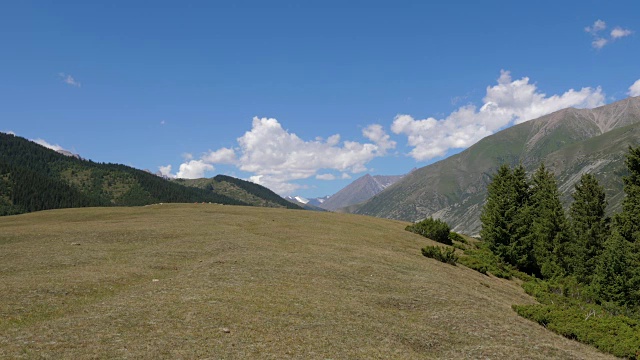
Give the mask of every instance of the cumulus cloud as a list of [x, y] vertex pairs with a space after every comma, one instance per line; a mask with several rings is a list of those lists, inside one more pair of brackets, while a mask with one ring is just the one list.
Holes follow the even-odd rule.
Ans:
[[606, 32], [603, 36], [603, 32], [607, 27], [606, 22], [602, 20], [596, 20], [593, 25], [585, 27], [585, 32], [590, 33], [593, 39], [592, 42], [592, 47], [599, 50], [608, 44], [615, 40], [631, 35], [632, 31], [628, 29], [625, 29], [619, 26], [617, 26], [609, 32], [609, 38], [606, 37]]
[[175, 176], [176, 175], [172, 174], [172, 165], [167, 165], [165, 166], [159, 166], [159, 171], [161, 175], [166, 176], [170, 178], [175, 178]]
[[320, 180], [335, 180], [336, 176], [330, 173], [321, 173], [322, 170], [332, 170], [340, 172], [343, 179], [350, 177], [349, 173], [359, 173], [367, 170], [366, 164], [377, 157], [384, 156], [388, 150], [395, 148], [396, 144], [384, 130], [382, 126], [376, 124], [367, 126], [362, 131], [362, 136], [370, 142], [361, 142], [342, 140], [338, 133], [325, 139], [318, 137], [313, 140], [305, 140], [285, 129], [276, 119], [254, 117], [250, 130], [237, 139], [238, 146], [234, 148], [221, 148], [204, 153], [198, 160], [188, 159], [181, 165], [176, 177], [201, 177], [205, 171], [212, 171], [214, 163], [232, 165], [241, 170], [252, 174], [248, 180], [267, 187], [280, 194], [287, 194], [305, 187], [293, 181], [315, 177]]
[[363, 136], [377, 144], [383, 152], [387, 150], [395, 148], [396, 142], [391, 140], [389, 135], [385, 132], [382, 126], [377, 124], [372, 124], [363, 129]]
[[67, 74], [61, 72], [61, 73], [58, 74], [62, 81], [67, 84], [76, 87], [81, 87], [81, 83], [75, 80], [71, 75]]
[[295, 189], [299, 186], [290, 181], [309, 178], [315, 175], [322, 169], [328, 169], [343, 172], [359, 173], [367, 170], [366, 164], [377, 157], [385, 155], [387, 151], [395, 146], [395, 142], [391, 141], [380, 125], [370, 125], [363, 129], [363, 136], [371, 141], [371, 143], [361, 143], [353, 141], [341, 141], [340, 134], [333, 135], [325, 140], [320, 138], [310, 141], [306, 141], [300, 138], [296, 134], [285, 130], [277, 120], [272, 118], [255, 118], [251, 129], [238, 139], [240, 156], [237, 161], [237, 166], [241, 170], [256, 174], [252, 179], [256, 183], [267, 186], [276, 192], [285, 193]]
[[175, 176], [176, 178], [192, 179], [203, 178], [206, 171], [212, 171], [215, 169], [213, 165], [207, 163], [202, 160], [191, 160], [180, 165], [179, 170]]
[[16, 133], [10, 130], [6, 131], [4, 131], [6, 134], [15, 136], [16, 134]]
[[603, 105], [605, 96], [601, 89], [586, 87], [578, 91], [571, 89], [560, 95], [547, 96], [546, 94], [539, 92], [535, 84], [530, 84], [528, 76], [518, 80], [512, 80], [510, 72], [502, 70], [498, 80], [498, 84], [492, 87], [487, 87], [486, 94], [483, 100], [483, 104], [479, 109], [474, 105], [466, 105], [459, 108], [443, 119], [430, 118], [418, 120], [409, 115], [397, 115], [392, 124], [391, 129], [394, 133], [407, 135], [408, 145], [414, 148], [408, 154], [418, 161], [428, 160], [445, 155], [448, 150], [456, 148], [466, 148], [481, 139], [507, 126], [524, 122], [567, 107], [589, 108]]
[[635, 80], [634, 84], [629, 87], [628, 95], [633, 97], [638, 96], [640, 96], [640, 79], [636, 81]]
[[234, 150], [230, 148], [221, 148], [215, 151], [208, 150], [210, 151], [202, 156], [202, 160], [208, 163], [223, 164], [234, 164], [236, 161], [236, 155]]

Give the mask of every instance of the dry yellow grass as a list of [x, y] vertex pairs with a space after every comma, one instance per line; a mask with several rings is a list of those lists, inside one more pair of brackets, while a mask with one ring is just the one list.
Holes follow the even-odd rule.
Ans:
[[498, 359], [611, 358], [595, 349], [561, 337], [517, 316], [510, 308], [512, 304], [533, 302], [515, 282], [485, 276], [466, 268], [443, 264], [422, 256], [419, 249], [430, 241], [403, 230], [405, 223], [359, 216], [303, 211], [211, 205], [164, 205], [134, 208], [70, 209], [0, 218], [0, 358], [118, 358], [235, 359], [258, 358], [362, 359], [487, 358]]

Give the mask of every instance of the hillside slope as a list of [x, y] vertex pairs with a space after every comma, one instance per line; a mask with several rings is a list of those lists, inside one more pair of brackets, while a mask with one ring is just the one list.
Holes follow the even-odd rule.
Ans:
[[134, 206], [158, 203], [180, 202], [184, 203], [205, 202], [239, 205], [274, 206], [297, 208], [262, 186], [225, 176], [220, 176], [215, 180], [216, 190], [189, 187], [159, 177], [148, 172], [117, 164], [102, 164], [59, 153], [17, 136], [0, 133], [0, 215], [8, 215], [48, 209], [97, 206]]
[[486, 187], [493, 173], [504, 163], [515, 165], [521, 162], [530, 173], [543, 162], [556, 174], [565, 206], [569, 202], [573, 186], [584, 172], [594, 173], [606, 190], [610, 205], [609, 212], [619, 208], [622, 195], [622, 184], [619, 174], [624, 172], [623, 160], [629, 145], [636, 145], [640, 140], [640, 96], [593, 109], [565, 109], [506, 129], [483, 139], [463, 152], [415, 171], [363, 204], [349, 209], [356, 213], [412, 221], [431, 216], [441, 218], [453, 226], [456, 231], [472, 235], [479, 233], [480, 223], [479, 217], [486, 193]]
[[301, 209], [302, 207], [292, 203], [281, 197], [266, 187], [247, 181], [224, 175], [218, 175], [213, 178], [208, 179], [204, 178], [200, 179], [175, 179], [176, 182], [184, 185], [203, 189], [227, 196], [253, 206], [270, 207], [296, 209]]
[[375, 195], [381, 192], [389, 186], [401, 179], [403, 175], [394, 176], [374, 175], [367, 174], [357, 179], [323, 202], [319, 206], [327, 210], [334, 211], [341, 208], [366, 201]]
[[450, 359], [473, 358], [514, 359], [612, 359], [583, 344], [563, 338], [515, 314], [510, 305], [534, 302], [515, 282], [486, 276], [461, 266], [447, 265], [422, 256], [419, 248], [433, 242], [403, 230], [406, 223], [369, 217], [279, 209], [202, 204], [180, 205], [167, 204], [130, 208], [66, 209], [0, 218], [0, 326], [0, 358], [50, 358], [83, 359], [95, 358], [338, 359]]

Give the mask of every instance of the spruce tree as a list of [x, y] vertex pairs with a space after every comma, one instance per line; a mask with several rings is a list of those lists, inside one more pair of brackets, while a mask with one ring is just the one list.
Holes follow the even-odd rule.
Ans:
[[488, 196], [481, 217], [482, 223], [481, 238], [488, 244], [490, 249], [504, 261], [515, 266], [524, 272], [536, 272], [535, 261], [532, 244], [522, 240], [529, 231], [530, 224], [529, 193], [529, 185], [524, 167], [520, 165], [512, 170], [505, 164], [500, 167], [488, 187]]
[[594, 289], [600, 300], [613, 302], [619, 305], [637, 305], [637, 278], [634, 276], [637, 272], [632, 265], [634, 259], [632, 255], [632, 246], [615, 228], [613, 233], [605, 243], [603, 251], [598, 259], [592, 283]]
[[607, 204], [603, 187], [599, 185], [597, 180], [592, 174], [583, 174], [579, 183], [575, 185], [575, 190], [572, 196], [574, 200], [570, 209], [570, 214], [571, 222], [574, 238], [574, 251], [576, 255], [573, 267], [576, 275], [581, 282], [589, 283], [595, 270], [598, 259], [604, 248], [604, 244], [610, 233], [609, 226], [609, 219], [605, 215], [605, 211]]
[[503, 164], [493, 178], [487, 189], [487, 198], [481, 216], [482, 228], [480, 234], [483, 241], [487, 243], [490, 249], [496, 254], [504, 259], [509, 251], [511, 239], [510, 228], [516, 209], [511, 192], [513, 174], [508, 165]]
[[622, 203], [622, 212], [616, 216], [616, 225], [621, 235], [629, 242], [637, 242], [640, 238], [640, 146], [635, 148], [629, 146], [629, 152], [625, 161], [629, 174], [623, 178], [625, 197]]
[[522, 240], [533, 244], [533, 252], [541, 275], [545, 278], [563, 276], [571, 272], [571, 237], [566, 217], [559, 198], [559, 194], [554, 176], [541, 164], [532, 179], [531, 201], [531, 215], [532, 221], [530, 233]]
[[520, 163], [513, 171], [511, 180], [511, 186], [514, 196], [514, 202], [516, 209], [515, 213], [511, 221], [510, 230], [511, 239], [510, 242], [509, 262], [520, 270], [529, 273], [537, 273], [538, 269], [536, 265], [536, 261], [533, 250], [533, 243], [528, 241], [527, 234], [529, 234], [531, 225], [530, 188], [524, 167]]

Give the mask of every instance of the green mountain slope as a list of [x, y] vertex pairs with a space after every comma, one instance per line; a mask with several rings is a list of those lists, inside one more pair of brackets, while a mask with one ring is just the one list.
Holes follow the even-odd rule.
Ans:
[[17, 136], [0, 133], [0, 215], [9, 215], [48, 209], [96, 206], [136, 206], [163, 202], [176, 203], [210, 202], [223, 204], [294, 207], [286, 201], [262, 186], [225, 176], [216, 177], [216, 190], [185, 186], [177, 182], [170, 181], [144, 171], [117, 164], [102, 164], [64, 155]]
[[223, 194], [253, 206], [281, 208], [297, 209], [301, 209], [301, 207], [286, 200], [267, 188], [251, 182], [224, 175], [218, 175], [213, 178], [189, 179], [176, 179], [175, 182], [188, 186], [207, 190], [219, 194]]
[[486, 187], [492, 175], [502, 163], [514, 165], [521, 163], [531, 172], [543, 161], [557, 176], [564, 203], [568, 205], [573, 186], [584, 172], [593, 172], [606, 189], [611, 211], [619, 207], [622, 196], [622, 185], [619, 174], [624, 171], [623, 159], [629, 145], [636, 145], [640, 140], [640, 98], [635, 97], [594, 109], [565, 109], [509, 128], [483, 139], [465, 151], [441, 161], [416, 170], [365, 203], [351, 207], [346, 210], [356, 213], [412, 221], [419, 220], [429, 216], [441, 218], [449, 223], [455, 231], [476, 235], [480, 227], [479, 217], [486, 194]]

